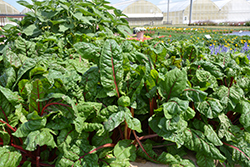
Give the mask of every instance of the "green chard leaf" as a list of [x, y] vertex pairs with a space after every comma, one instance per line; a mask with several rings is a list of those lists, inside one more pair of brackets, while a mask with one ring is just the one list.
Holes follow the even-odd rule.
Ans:
[[239, 102], [235, 110], [236, 111], [240, 113], [241, 113], [240, 119], [239, 120], [242, 125], [243, 125], [244, 129], [248, 131], [249, 133], [250, 131], [250, 120], [249, 122], [250, 116], [250, 101], [246, 100], [243, 100], [239, 101]]
[[142, 132], [141, 128], [141, 124], [139, 120], [137, 118], [133, 118], [128, 108], [124, 107], [119, 107], [118, 110], [118, 112], [111, 114], [106, 122], [104, 122], [104, 126], [107, 131], [111, 131], [117, 127], [124, 121], [126, 120], [127, 123], [129, 128], [133, 130], [135, 130], [140, 133], [141, 132]]
[[163, 107], [164, 115], [167, 119], [171, 119], [174, 115], [179, 115], [186, 111], [187, 110], [189, 105], [189, 101], [179, 100], [181, 99], [174, 97], [176, 98], [171, 98], [168, 102], [163, 104]]
[[223, 106], [221, 105], [219, 100], [217, 99], [211, 98], [207, 98], [207, 100], [202, 102], [196, 102], [195, 105], [196, 109], [202, 114], [206, 116], [208, 118], [212, 119], [218, 117], [218, 116], [223, 110]]
[[132, 140], [122, 140], [118, 142], [114, 148], [114, 156], [115, 156], [117, 160], [125, 160], [123, 159], [128, 160], [135, 161], [136, 157], [136, 147], [132, 144]]
[[122, 51], [121, 47], [117, 44], [115, 40], [106, 40], [103, 46], [99, 64], [100, 72], [101, 83], [104, 88], [106, 89], [107, 93], [108, 96], [113, 97], [111, 96], [116, 96], [120, 97], [120, 90], [122, 87], [122, 83], [124, 72], [122, 64], [123, 62], [123, 58], [121, 53]]
[[29, 98], [29, 112], [38, 111], [36, 112], [41, 113], [43, 108], [42, 104], [39, 100], [44, 98], [45, 94], [45, 91], [43, 87], [42, 81], [38, 79], [37, 79], [32, 83], [32, 87], [31, 92]]
[[98, 62], [99, 57], [100, 59], [101, 53], [101, 48], [94, 45], [95, 44], [83, 42], [79, 42], [75, 44], [74, 47], [78, 53], [82, 56], [82, 58], [95, 62], [97, 64]]
[[178, 148], [180, 148], [184, 143], [183, 136], [183, 132], [187, 126], [187, 122], [183, 120], [180, 116], [174, 116], [173, 118], [169, 119], [163, 118], [158, 116], [154, 116], [150, 118], [149, 119], [149, 125], [152, 130], [160, 136], [164, 138], [165, 140], [170, 141], [176, 143]]
[[36, 150], [38, 145], [41, 146], [46, 145], [52, 148], [56, 147], [56, 143], [55, 143], [53, 135], [50, 133], [53, 133], [55, 135], [52, 130], [45, 128], [41, 128], [43, 129], [33, 131], [29, 133], [25, 140], [24, 141], [24, 145], [26, 145], [25, 149], [31, 151], [32, 151]]
[[250, 144], [245, 142], [246, 141], [242, 140], [237, 143], [229, 142], [224, 142], [224, 147], [228, 147], [227, 148], [231, 154], [232, 160], [237, 163], [238, 163], [242, 166], [250, 166]]
[[189, 89], [185, 89], [184, 92], [184, 96], [188, 98], [187, 99], [192, 101], [195, 102], [201, 102], [205, 101], [206, 98], [208, 94], [206, 92], [202, 91], [198, 88], [191, 88]]
[[224, 136], [226, 139], [226, 141], [231, 141], [235, 139], [235, 137], [233, 133], [231, 132], [233, 128], [233, 126], [231, 122], [228, 118], [224, 113], [223, 113], [218, 116], [218, 117], [220, 121], [220, 126], [218, 130], [218, 136], [221, 140]]
[[8, 167], [17, 166], [18, 166], [22, 159], [22, 156], [20, 152], [16, 151], [14, 147], [8, 146], [2, 146], [4, 147], [0, 147], [0, 166]]
[[47, 123], [47, 119], [43, 117], [43, 118], [39, 116], [37, 112], [35, 111], [27, 115], [27, 118], [29, 121], [22, 124], [21, 125], [13, 135], [17, 137], [26, 137], [28, 136], [30, 132], [41, 129], [41, 128], [45, 127], [46, 123]]
[[234, 110], [238, 102], [240, 101], [244, 94], [244, 91], [239, 87], [235, 85], [233, 85], [233, 86], [229, 88], [224, 86], [219, 87], [215, 93], [220, 101], [220, 102], [225, 109], [226, 107], [226, 111], [225, 112]]
[[169, 71], [165, 76], [165, 80], [159, 82], [159, 93], [163, 96], [168, 100], [172, 97], [178, 97], [183, 92], [186, 87], [187, 79], [187, 75], [185, 71], [182, 71], [176, 68], [176, 69]]
[[7, 88], [11, 88], [13, 84], [14, 84], [16, 79], [16, 75], [15, 71], [13, 67], [9, 67], [9, 69], [8, 67], [0, 77], [0, 85], [2, 85], [2, 86]]
[[203, 134], [199, 131], [191, 129], [186, 129], [183, 136], [185, 141], [184, 146], [185, 146], [189, 149], [197, 152], [201, 152], [206, 155], [214, 159], [222, 160], [223, 161], [226, 159], [214, 145], [214, 144], [209, 142], [204, 139]]
[[203, 154], [204, 153], [198, 152], [196, 155], [197, 163], [199, 166], [200, 167], [209, 167], [207, 166], [211, 167], [215, 167], [214, 159], [208, 156]]
[[13, 90], [14, 88], [24, 74], [29, 70], [30, 70], [35, 67], [35, 66], [37, 62], [37, 60], [30, 58], [29, 58], [25, 60], [22, 65], [20, 69], [18, 70], [16, 82], [15, 83], [12, 87]]

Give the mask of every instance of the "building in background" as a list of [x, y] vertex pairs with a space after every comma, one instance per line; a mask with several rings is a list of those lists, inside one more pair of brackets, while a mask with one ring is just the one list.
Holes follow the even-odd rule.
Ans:
[[[168, 15], [168, 6], [167, 4], [168, 0], [165, 0], [165, 3], [156, 5], [152, 3], [147, 0], [128, 0], [115, 4], [111, 4], [116, 8], [120, 9], [125, 14], [129, 17], [126, 18], [131, 26], [140, 25], [140, 26], [155, 25], [162, 25], [166, 23], [179, 24], [189, 24], [190, 4], [190, 0], [184, 0], [177, 2], [170, 2], [169, 7], [169, 18]], [[244, 24], [244, 22], [250, 21], [250, 0], [193, 0], [192, 11], [192, 16], [191, 23], [201, 24], [206, 23], [218, 23], [234, 25], [237, 24]], [[30, 10], [26, 8], [21, 12], [9, 4], [2, 0], [0, 0], [0, 25], [4, 25], [11, 22], [8, 21], [6, 17], [10, 17], [15, 18], [21, 20], [25, 16], [24, 14]]]
[[123, 13], [127, 15], [129, 17], [125, 19], [129, 22], [130, 25], [158, 25], [162, 24], [163, 20], [163, 13], [157, 6], [152, 3], [145, 0], [139, 0], [135, 1], [133, 0], [131, 1], [123, 2], [118, 4], [112, 5], [115, 7], [123, 11]]
[[6, 2], [2, 0], [0, 0], [0, 26], [3, 26], [7, 24], [14, 24], [14, 23], [8, 20], [7, 17], [14, 18], [20, 20], [26, 15], [21, 14], [17, 9]]
[[[218, 20], [220, 19], [218, 13], [219, 15], [219, 9], [218, 7], [213, 1], [209, 0], [195, 0], [193, 1], [192, 14], [192, 22], [206, 21], [210, 20], [212, 21]], [[190, 0], [186, 0], [186, 1], [171, 3], [170, 2], [169, 13], [169, 20], [172, 21], [173, 24], [187, 24], [189, 23], [190, 5]], [[159, 5], [158, 7], [163, 11], [164, 15], [164, 20], [162, 21], [166, 21], [167, 17], [167, 10], [166, 5]]]
[[[162, 25], [168, 21], [173, 24], [189, 24], [190, 4], [190, 0], [185, 0], [177, 2], [170, 2], [169, 7], [169, 20], [167, 20], [167, 0], [165, 4], [155, 5], [145, 0], [132, 0], [128, 1], [124, 1], [124, 2], [112, 5], [113, 6], [121, 10], [128, 16], [128, 20], [130, 25]], [[193, 0], [192, 15], [192, 23], [198, 23], [203, 24], [203, 22], [209, 22], [218, 23], [231, 22], [235, 24], [239, 24], [242, 22], [250, 21], [250, 1], [244, 0]]]
[[250, 21], [250, 1], [244, 0], [222, 0], [220, 1], [216, 1], [215, 3], [218, 7], [220, 12], [219, 13], [220, 18], [219, 22], [231, 22], [240, 24], [240, 22], [243, 22]]

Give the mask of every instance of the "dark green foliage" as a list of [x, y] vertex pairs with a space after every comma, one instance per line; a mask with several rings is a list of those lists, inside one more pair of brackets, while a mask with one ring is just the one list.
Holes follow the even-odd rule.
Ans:
[[[240, 54], [224, 53], [216, 55], [210, 55], [209, 49], [202, 43], [193, 44], [189, 41], [174, 41], [169, 44], [156, 38], [146, 42], [130, 41], [124, 38], [131, 33], [128, 24], [125, 19], [121, 18], [122, 12], [110, 6], [105, 0], [84, 1], [48, 0], [40, 2], [34, 0], [32, 5], [24, 1], [18, 2], [32, 10], [22, 21], [17, 21], [18, 26], [6, 25], [0, 35], [5, 35], [5, 45], [0, 47], [0, 166], [31, 166], [36, 165], [45, 166], [51, 164], [57, 166], [129, 166], [129, 161], [134, 161], [139, 156], [156, 163], [168, 164], [172, 166], [194, 166], [193, 162], [182, 157], [187, 149], [196, 152], [197, 164], [201, 166], [214, 166], [214, 161], [218, 160], [223, 165], [230, 166], [237, 164], [244, 166], [250, 166], [250, 122], [250, 94], [249, 90], [250, 70], [249, 61], [244, 53]], [[162, 147], [162, 154], [155, 152], [154, 147]], [[113, 10], [114, 14], [110, 14], [107, 10]], [[153, 140], [142, 141], [149, 138]]]

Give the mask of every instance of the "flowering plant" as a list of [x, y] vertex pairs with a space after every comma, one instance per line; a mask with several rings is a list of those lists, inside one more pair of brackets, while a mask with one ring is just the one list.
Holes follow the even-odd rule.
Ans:
[[136, 33], [143, 31], [145, 31], [147, 30], [143, 27], [136, 27], [135, 30]]

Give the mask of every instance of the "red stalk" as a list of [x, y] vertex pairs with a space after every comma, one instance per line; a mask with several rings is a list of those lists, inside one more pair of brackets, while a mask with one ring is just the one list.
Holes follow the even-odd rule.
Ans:
[[224, 78], [224, 82], [226, 87], [228, 87], [227, 82], [225, 76]]
[[116, 82], [115, 69], [114, 68], [113, 57], [111, 57], [112, 68], [114, 81], [115, 86], [118, 97], [119, 98], [120, 97], [117, 83]]
[[134, 130], [132, 131], [136, 140], [142, 149], [145, 154], [151, 159], [155, 162], [158, 162], [155, 160], [151, 157], [149, 155], [144, 148], [142, 144], [139, 139]]
[[236, 147], [227, 143], [223, 142], [223, 144], [224, 144], [234, 149], [235, 149], [240, 152], [250, 161], [250, 159], [243, 151]]
[[228, 111], [228, 113], [226, 114], [231, 121], [232, 121], [232, 119], [234, 112], [232, 111]]
[[139, 140], [143, 140], [156, 137], [159, 137], [158, 134], [152, 134], [144, 136], [138, 138]]
[[14, 128], [6, 122], [2, 120], [0, 120], [0, 122], [4, 123], [4, 125], [5, 123], [7, 127], [8, 127], [14, 132], [17, 130]]
[[39, 164], [40, 157], [38, 155], [36, 158], [36, 167], [40, 167], [40, 162]]
[[231, 77], [230, 83], [229, 87], [231, 87], [233, 83], [234, 79], [234, 77]]
[[48, 106], [53, 105], [59, 105], [69, 107], [71, 108], [71, 106], [61, 103], [55, 102], [54, 103], [50, 103], [44, 106], [41, 112], [41, 117], [43, 115], [44, 111]]
[[[96, 148], [91, 151], [87, 153], [86, 153], [77, 160], [79, 160], [83, 158], [87, 155], [92, 153], [100, 149], [109, 147], [113, 147], [116, 145], [112, 143], [107, 143], [109, 144], [105, 144]], [[73, 164], [71, 167], [72, 167], [75, 165]]]

